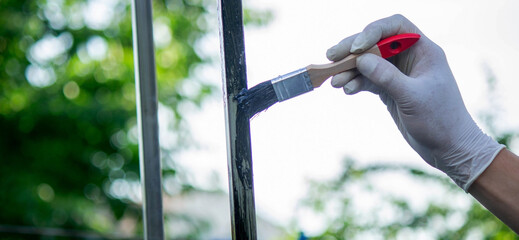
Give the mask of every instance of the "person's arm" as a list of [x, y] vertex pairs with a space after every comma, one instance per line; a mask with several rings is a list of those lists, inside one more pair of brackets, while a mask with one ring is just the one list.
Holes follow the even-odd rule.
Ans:
[[441, 48], [425, 35], [412, 23], [400, 14], [371, 23], [360, 33], [344, 39], [327, 51], [327, 58], [332, 61], [337, 61], [353, 53], [361, 53], [383, 38], [402, 33], [419, 33], [422, 37], [416, 44], [388, 61], [372, 54], [364, 54], [358, 57], [356, 70], [349, 71], [335, 75], [331, 82], [334, 87], [342, 87], [347, 95], [352, 95], [365, 91], [378, 95], [387, 108], [405, 140], [427, 163], [445, 173], [461, 188], [471, 194], [513, 230], [519, 233], [519, 162], [519, 158], [483, 132], [472, 118], [466, 108], [444, 52]]
[[496, 216], [517, 233], [519, 233], [519, 223], [518, 219], [519, 213], [519, 157], [513, 153], [506, 149], [505, 149], [500, 152], [489, 166], [472, 185], [469, 189], [469, 193]]

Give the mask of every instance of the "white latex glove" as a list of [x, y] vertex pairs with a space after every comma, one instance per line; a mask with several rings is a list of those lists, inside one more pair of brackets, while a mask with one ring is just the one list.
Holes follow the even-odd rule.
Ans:
[[421, 39], [408, 50], [392, 58], [388, 61], [373, 54], [365, 54], [357, 59], [357, 70], [345, 72], [334, 76], [331, 82], [334, 87], [343, 87], [346, 94], [354, 94], [364, 90], [377, 94], [386, 106], [403, 136], [411, 146], [427, 163], [444, 172], [459, 186], [467, 191], [471, 185], [490, 164], [498, 153], [504, 146], [499, 144], [480, 130], [466, 109], [454, 78], [442, 49], [425, 36], [417, 27], [404, 17], [400, 15], [395, 15], [369, 24], [361, 33], [347, 38], [327, 51], [327, 57], [332, 61], [337, 61], [352, 53], [359, 53], [370, 48], [381, 39], [401, 33], [417, 33], [421, 35]]

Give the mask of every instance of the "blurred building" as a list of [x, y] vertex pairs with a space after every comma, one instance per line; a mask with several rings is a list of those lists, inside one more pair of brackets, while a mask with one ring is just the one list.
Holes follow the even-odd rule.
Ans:
[[[211, 192], [194, 190], [186, 193], [173, 196], [166, 196], [164, 200], [164, 214], [168, 216], [164, 226], [167, 236], [174, 238], [180, 238], [188, 236], [197, 236], [203, 239], [219, 239], [217, 240], [231, 239], [230, 205], [228, 194], [223, 192]], [[257, 215], [257, 225], [258, 239], [263, 239], [267, 240], [274, 239], [280, 239], [287, 235], [282, 228]]]

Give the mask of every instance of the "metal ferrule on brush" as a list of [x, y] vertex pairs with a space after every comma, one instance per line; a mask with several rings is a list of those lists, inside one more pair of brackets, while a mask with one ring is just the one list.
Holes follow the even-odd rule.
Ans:
[[294, 97], [313, 90], [312, 84], [306, 68], [303, 68], [292, 72], [278, 77], [271, 80], [272, 85], [275, 91], [278, 101], [283, 101]]

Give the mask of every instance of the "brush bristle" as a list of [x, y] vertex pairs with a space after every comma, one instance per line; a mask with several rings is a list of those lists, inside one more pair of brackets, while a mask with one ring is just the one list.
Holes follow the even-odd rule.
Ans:
[[241, 111], [245, 114], [250, 118], [260, 112], [265, 110], [277, 102], [278, 102], [278, 98], [272, 85], [271, 81], [266, 81], [255, 86], [249, 89], [244, 89], [235, 97], [238, 102], [239, 111]]

